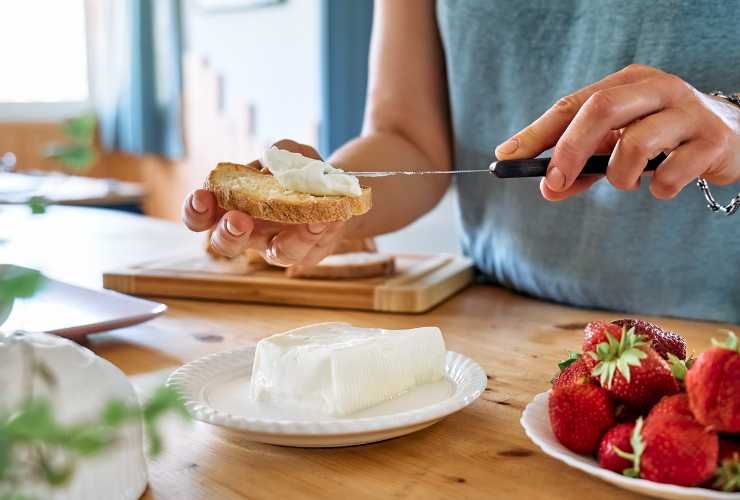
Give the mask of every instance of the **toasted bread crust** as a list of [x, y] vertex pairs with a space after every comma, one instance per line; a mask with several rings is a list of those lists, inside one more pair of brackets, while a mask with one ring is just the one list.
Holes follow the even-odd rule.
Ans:
[[318, 196], [303, 194], [297, 195], [295, 199], [275, 198], [261, 198], [251, 197], [238, 190], [232, 190], [220, 183], [220, 177], [225, 173], [234, 173], [242, 175], [271, 175], [258, 169], [253, 162], [250, 166], [230, 163], [220, 163], [209, 174], [204, 187], [214, 193], [220, 206], [227, 210], [238, 210], [260, 219], [285, 223], [325, 223], [348, 220], [353, 216], [366, 213], [372, 206], [371, 188], [362, 187], [362, 195], [358, 197], [342, 196]]

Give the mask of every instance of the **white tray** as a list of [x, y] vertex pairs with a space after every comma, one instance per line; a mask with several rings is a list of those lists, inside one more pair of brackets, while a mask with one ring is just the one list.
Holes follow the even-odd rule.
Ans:
[[384, 440], [411, 433], [429, 426], [472, 403], [482, 394], [487, 382], [484, 370], [472, 360], [460, 354], [448, 351], [446, 359], [446, 376], [442, 381], [422, 386], [392, 400], [345, 417], [335, 417], [318, 413], [296, 412], [296, 410], [251, 400], [249, 396], [249, 385], [255, 347], [248, 347], [210, 355], [187, 364], [173, 373], [167, 382], [182, 394], [189, 412], [197, 420], [241, 431], [251, 440], [271, 444], [302, 447], [330, 447], [356, 445]]

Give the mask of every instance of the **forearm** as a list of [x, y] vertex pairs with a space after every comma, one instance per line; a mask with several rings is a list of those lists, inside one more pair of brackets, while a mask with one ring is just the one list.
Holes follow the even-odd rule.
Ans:
[[[348, 238], [361, 238], [373, 236], [397, 230], [409, 224], [435, 206], [446, 192], [450, 182], [448, 176], [395, 176], [376, 178], [361, 178], [361, 183], [373, 188], [373, 208], [367, 214], [351, 219], [346, 225], [346, 234]], [[346, 170], [354, 171], [429, 170], [435, 169], [439, 162], [429, 158], [424, 152], [399, 134], [384, 132], [370, 132], [344, 145], [331, 156], [330, 162]]]

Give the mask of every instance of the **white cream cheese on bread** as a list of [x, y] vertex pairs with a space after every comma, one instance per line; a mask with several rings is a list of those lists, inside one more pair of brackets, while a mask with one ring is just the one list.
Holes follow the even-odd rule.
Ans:
[[393, 398], [419, 385], [439, 381], [444, 377], [446, 349], [440, 328], [429, 327], [406, 330], [390, 330], [354, 327], [345, 323], [327, 323], [307, 326], [263, 339], [257, 344], [250, 389], [253, 400], [272, 402], [337, 416], [350, 414]]
[[279, 149], [274, 146], [265, 151], [261, 160], [263, 167], [268, 169], [279, 183], [285, 190], [316, 195], [331, 195], [360, 197], [362, 192], [358, 179], [352, 175], [344, 174], [342, 170], [335, 167], [326, 162], [306, 157], [301, 154]]

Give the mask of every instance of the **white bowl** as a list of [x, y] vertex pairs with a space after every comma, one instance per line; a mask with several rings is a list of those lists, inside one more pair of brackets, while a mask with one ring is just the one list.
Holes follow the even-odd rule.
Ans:
[[548, 413], [549, 392], [537, 394], [524, 410], [520, 422], [529, 438], [546, 454], [584, 472], [627, 490], [655, 497], [671, 499], [709, 499], [738, 500], [740, 494], [723, 492], [697, 487], [688, 487], [659, 483], [642, 479], [630, 478], [601, 467], [593, 457], [576, 454], [566, 448], [557, 441], [551, 429]]

